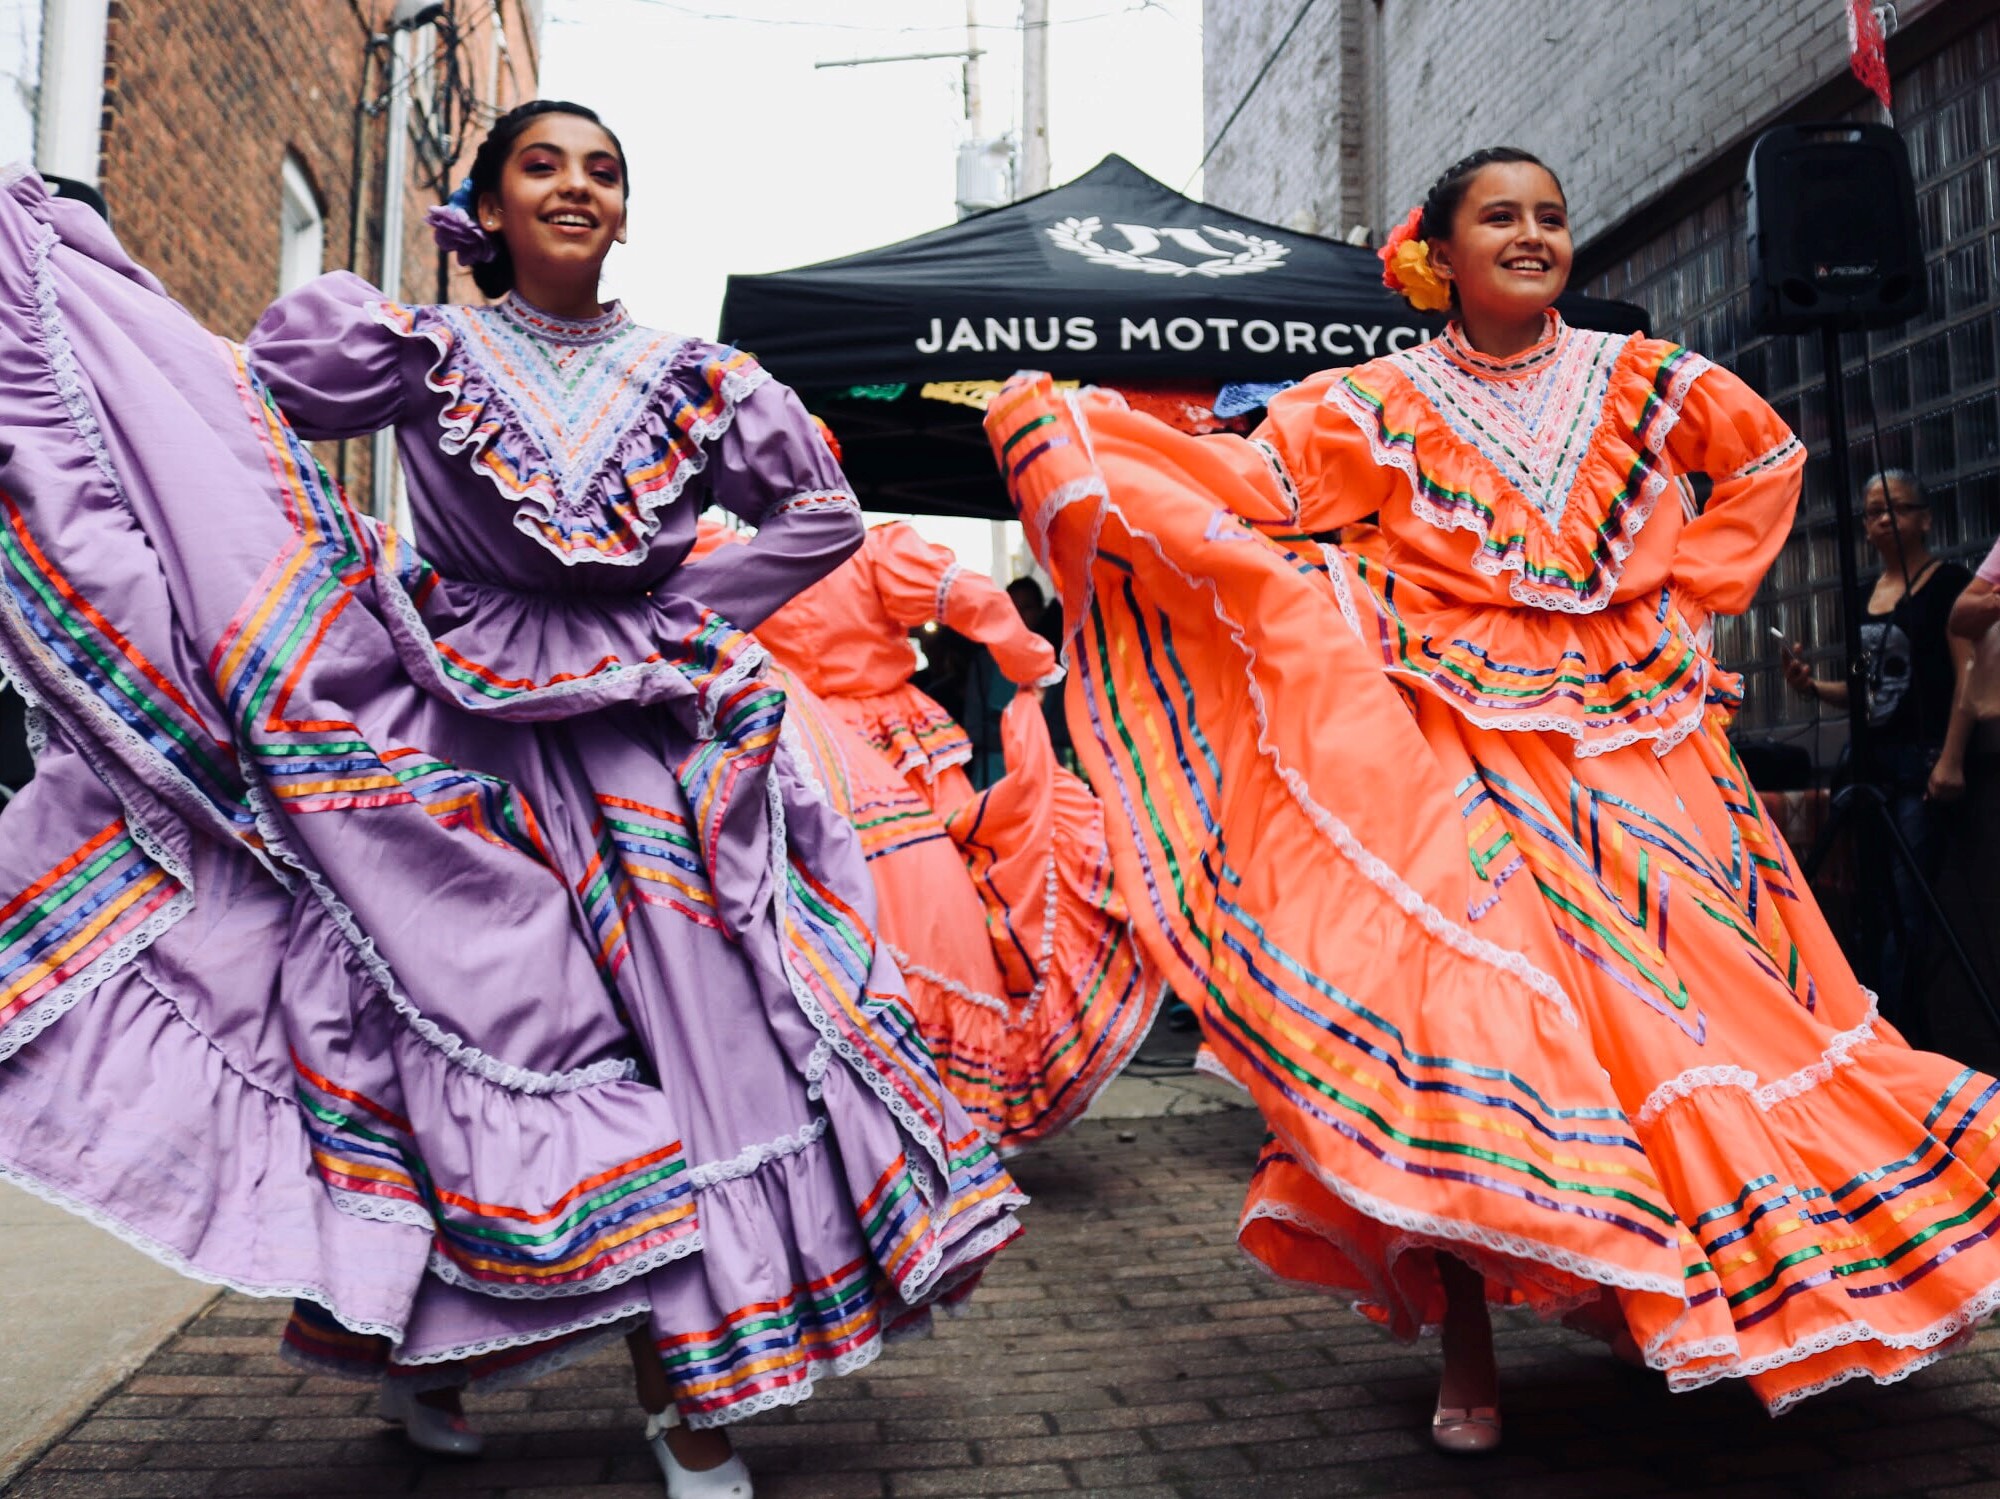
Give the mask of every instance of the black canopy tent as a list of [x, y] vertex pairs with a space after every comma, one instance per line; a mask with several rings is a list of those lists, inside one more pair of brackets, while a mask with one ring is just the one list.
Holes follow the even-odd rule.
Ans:
[[[1229, 382], [1279, 382], [1408, 347], [1440, 326], [1383, 288], [1375, 253], [1199, 204], [1114, 155], [1067, 185], [871, 252], [781, 272], [728, 278], [720, 332], [800, 392], [841, 438], [847, 470], [866, 506], [884, 510], [1003, 517], [1010, 514], [973, 407], [950, 399], [955, 382], [998, 380], [1025, 366], [1092, 383], [1218, 388]], [[1561, 306], [1572, 323], [1615, 331], [1641, 331], [1645, 313], [1627, 304], [1570, 296]]]

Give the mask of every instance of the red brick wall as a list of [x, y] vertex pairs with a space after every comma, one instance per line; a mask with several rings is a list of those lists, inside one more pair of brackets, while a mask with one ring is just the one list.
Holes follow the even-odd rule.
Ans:
[[[291, 0], [279, 5], [243, 5], [240, 0], [112, 0], [108, 30], [103, 190], [123, 244], [207, 325], [228, 336], [243, 337], [278, 290], [282, 162], [288, 149], [296, 152], [322, 200], [329, 267], [347, 263], [352, 120], [367, 36], [347, 0]], [[371, 132], [368, 156], [379, 181], [380, 127]]]
[[[287, 150], [296, 153], [319, 194], [326, 225], [325, 264], [379, 277], [384, 115], [375, 118], [364, 132], [360, 254], [350, 257], [353, 121], [367, 39], [361, 15], [378, 24], [390, 0], [285, 0], [282, 4], [244, 5], [241, 0], [112, 0], [107, 45], [103, 189], [122, 242], [203, 322], [225, 336], [243, 337], [278, 290], [282, 165]], [[520, 0], [500, 0], [508, 48], [496, 57], [493, 0], [457, 0], [467, 70], [487, 107], [481, 121], [534, 92], [538, 41]], [[433, 198], [413, 180], [408, 187], [403, 297], [432, 301], [436, 294], [436, 255], [420, 217]], [[450, 180], [461, 176], [484, 126], [472, 128]], [[468, 278], [453, 283], [456, 299], [474, 297]], [[382, 92], [380, 65], [370, 75], [370, 94]]]

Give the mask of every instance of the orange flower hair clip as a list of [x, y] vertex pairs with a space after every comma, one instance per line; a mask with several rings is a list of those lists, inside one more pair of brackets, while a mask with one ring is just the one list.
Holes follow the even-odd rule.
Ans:
[[1400, 294], [1416, 309], [1427, 312], [1443, 312], [1451, 306], [1449, 287], [1432, 264], [1427, 240], [1418, 237], [1424, 211], [1420, 205], [1391, 232], [1378, 254], [1384, 265], [1383, 282], [1387, 288]]

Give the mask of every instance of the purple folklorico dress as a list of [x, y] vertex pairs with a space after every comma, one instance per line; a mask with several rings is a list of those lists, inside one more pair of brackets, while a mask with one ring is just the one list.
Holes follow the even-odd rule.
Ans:
[[[526, 308], [395, 307], [351, 274], [329, 275], [277, 303], [244, 349], [203, 332], [92, 218], [19, 171], [0, 179], [0, 662], [34, 707], [39, 774], [0, 817], [0, 1176], [80, 1212], [196, 1278], [302, 1302], [287, 1343], [305, 1356], [441, 1382], [519, 1377], [644, 1322], [691, 1423], [712, 1425], [807, 1396], [816, 1375], [853, 1369], [970, 1283], [1015, 1231], [1020, 1194], [939, 1080], [872, 934], [873, 890], [855, 838], [801, 769], [749, 627], [855, 549], [863, 532], [840, 470], [795, 398], [741, 353], [637, 327], [618, 308], [579, 324]], [[395, 425], [424, 552], [354, 511], [302, 443]], [[684, 567], [699, 510], [713, 500], [759, 525], [755, 543]]]

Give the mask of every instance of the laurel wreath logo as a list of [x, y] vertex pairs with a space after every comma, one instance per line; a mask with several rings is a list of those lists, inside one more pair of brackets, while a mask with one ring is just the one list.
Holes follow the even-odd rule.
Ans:
[[1201, 233], [1211, 242], [1241, 246], [1237, 253], [1192, 263], [1119, 249], [1100, 243], [1095, 237], [1103, 226], [1101, 218], [1095, 215], [1083, 218], [1070, 217], [1049, 226], [1046, 231], [1054, 244], [1096, 263], [1153, 275], [1221, 277], [1259, 273], [1283, 262], [1289, 253], [1289, 247], [1274, 240], [1204, 225]]

